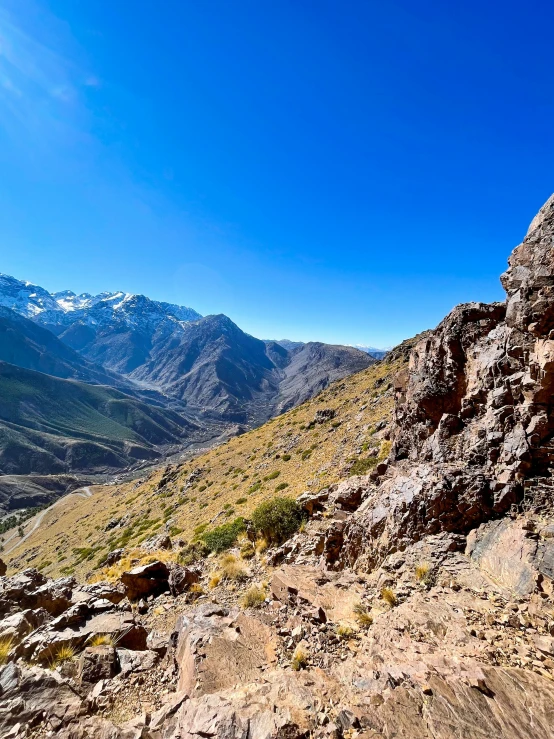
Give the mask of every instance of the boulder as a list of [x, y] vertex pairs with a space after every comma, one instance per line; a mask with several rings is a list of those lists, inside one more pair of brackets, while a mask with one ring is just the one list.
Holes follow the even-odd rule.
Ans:
[[200, 573], [195, 569], [172, 563], [170, 566], [170, 572], [168, 580], [168, 584], [171, 594], [175, 597], [187, 591], [191, 585], [199, 581], [200, 577]]
[[95, 684], [99, 681], [104, 679], [108, 680], [114, 677], [117, 671], [118, 666], [116, 650], [110, 645], [102, 645], [98, 646], [85, 648], [79, 658], [77, 673], [77, 679], [81, 684], [85, 683], [91, 685]]
[[172, 540], [168, 534], [158, 534], [146, 540], [141, 544], [141, 548], [146, 551], [153, 552], [160, 550], [171, 550], [173, 547]]
[[[0, 667], [0, 737], [25, 736], [26, 727], [31, 727], [42, 721], [54, 736], [64, 722], [71, 721], [77, 718], [81, 712], [82, 699], [56, 671], [45, 670], [38, 667], [31, 668], [11, 662]], [[20, 734], [17, 729], [18, 725], [22, 729]]]
[[45, 609], [37, 609], [35, 610], [27, 609], [0, 620], [0, 638], [4, 638], [13, 639], [18, 641], [37, 628], [52, 619], [50, 615]]
[[144, 596], [159, 595], [169, 589], [168, 581], [170, 572], [168, 566], [159, 560], [151, 563], [137, 567], [128, 572], [124, 572], [121, 576], [121, 582], [125, 589], [126, 596], [132, 601], [136, 600]]
[[179, 678], [178, 689], [196, 695], [215, 692], [239, 683], [245, 683], [259, 676], [261, 670], [275, 661], [275, 636], [270, 627], [256, 618], [237, 611], [228, 612], [209, 604], [198, 608], [190, 620], [182, 617], [178, 625], [176, 660], [179, 670]]
[[125, 597], [125, 587], [120, 583], [115, 584], [104, 582], [100, 582], [89, 585], [83, 586], [80, 590], [96, 599], [100, 599], [108, 601], [113, 604], [119, 604]]
[[[316, 620], [323, 621], [354, 621], [354, 607], [360, 600], [364, 591], [357, 577], [350, 573], [332, 573], [305, 566], [292, 566], [286, 565], [274, 573], [271, 582], [271, 591], [274, 597], [283, 603], [292, 603], [304, 608], [311, 614], [318, 613]], [[325, 614], [322, 619], [319, 609]]]
[[133, 672], [149, 672], [160, 662], [160, 655], [151, 649], [143, 650], [131, 650], [118, 648], [117, 653], [121, 674], [124, 677]]

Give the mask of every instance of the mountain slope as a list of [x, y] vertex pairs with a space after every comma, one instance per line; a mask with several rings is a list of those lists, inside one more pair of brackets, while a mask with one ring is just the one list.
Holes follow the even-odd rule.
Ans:
[[64, 379], [74, 379], [89, 383], [116, 386], [131, 385], [120, 376], [107, 372], [100, 366], [94, 365], [83, 358], [46, 329], [8, 309], [0, 306], [0, 360], [23, 368], [40, 372]]
[[[55, 562], [44, 571], [56, 574], [68, 568], [83, 576], [90, 570], [90, 563], [79, 563], [71, 551], [85, 541], [101, 555], [113, 542], [103, 534], [99, 535], [112, 519], [125, 516], [130, 531], [142, 521], [150, 521], [149, 534], [165, 522], [190, 542], [196, 528], [211, 521], [222, 523], [238, 515], [248, 515], [258, 503], [275, 495], [277, 490], [295, 496], [308, 489], [317, 490], [359, 470], [369, 469], [388, 452], [387, 427], [393, 408], [392, 378], [406, 365], [410, 341], [391, 353], [390, 359], [334, 383], [316, 397], [256, 429], [235, 438], [180, 465], [156, 470], [140, 481], [121, 485], [96, 488], [92, 498], [75, 501], [66, 507], [60, 504], [54, 513], [45, 515], [42, 527], [28, 539], [23, 547], [13, 552], [12, 566], [23, 566], [40, 549], [42, 559]], [[51, 554], [63, 539], [63, 558]], [[136, 537], [131, 537], [130, 546], [137, 542]], [[136, 528], [137, 537], [145, 532]]]
[[178, 414], [165, 409], [156, 408], [110, 388], [61, 379], [0, 362], [0, 473], [13, 474], [83, 472], [96, 472], [119, 469], [141, 460], [153, 460], [159, 457], [164, 449], [183, 443], [199, 429]]
[[[125, 378], [120, 381], [134, 384], [122, 385], [125, 392], [137, 395], [138, 391], [163, 394], [162, 398], [149, 398], [209, 422], [238, 423], [254, 426], [319, 392], [334, 380], [370, 366], [375, 360], [364, 353], [350, 347], [340, 347], [317, 343], [295, 345], [261, 341], [245, 333], [225, 315], [201, 317], [191, 309], [151, 300], [145, 296], [120, 293], [105, 293], [95, 296], [75, 294], [69, 291], [51, 295], [41, 288], [0, 275], [0, 303], [10, 307], [57, 335], [60, 340], [87, 361], [103, 368], [107, 374], [117, 373]], [[65, 375], [44, 357], [35, 357], [35, 364], [17, 359], [7, 351], [5, 359], [29, 368]], [[66, 373], [91, 382], [89, 376]], [[117, 384], [104, 378], [106, 384]], [[49, 350], [56, 342], [50, 341]]]

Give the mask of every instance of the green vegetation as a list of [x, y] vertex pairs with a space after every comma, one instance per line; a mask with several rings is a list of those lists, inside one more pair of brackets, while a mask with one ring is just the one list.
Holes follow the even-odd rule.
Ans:
[[289, 538], [298, 530], [304, 517], [302, 510], [295, 500], [285, 497], [277, 497], [263, 502], [252, 513], [252, 522], [257, 532], [269, 542], [280, 543]]
[[244, 532], [246, 528], [244, 518], [238, 517], [233, 521], [222, 525], [201, 534], [201, 538], [210, 552], [220, 553], [234, 545], [239, 535]]
[[361, 457], [355, 460], [350, 470], [350, 476], [359, 475], [364, 475], [366, 474], [375, 467], [378, 461], [377, 457], [373, 456], [362, 458]]

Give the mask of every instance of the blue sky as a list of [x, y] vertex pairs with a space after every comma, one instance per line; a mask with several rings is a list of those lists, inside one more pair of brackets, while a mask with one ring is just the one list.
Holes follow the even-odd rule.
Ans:
[[550, 3], [406, 1], [244, 0], [0, 0], [0, 270], [56, 290], [97, 291], [121, 289], [192, 306], [203, 314], [224, 312], [254, 336], [388, 346], [435, 324], [459, 301], [503, 299], [498, 277], [537, 209], [554, 190], [554, 89], [552, 32], [554, 9]]

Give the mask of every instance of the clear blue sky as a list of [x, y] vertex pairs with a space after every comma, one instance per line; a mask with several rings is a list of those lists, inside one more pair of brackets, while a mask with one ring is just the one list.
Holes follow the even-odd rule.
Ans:
[[459, 301], [503, 299], [498, 277], [537, 209], [554, 189], [554, 6], [547, 2], [488, 2], [267, 0], [0, 0], [0, 270], [56, 290], [97, 291], [121, 289], [188, 305], [205, 314], [224, 312], [254, 336], [389, 345], [434, 325]]

